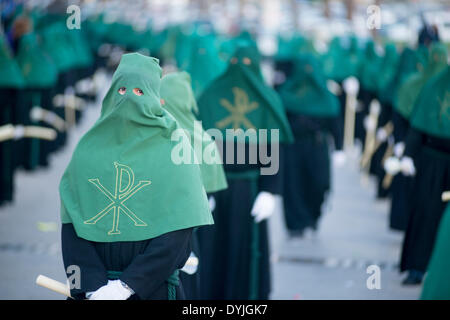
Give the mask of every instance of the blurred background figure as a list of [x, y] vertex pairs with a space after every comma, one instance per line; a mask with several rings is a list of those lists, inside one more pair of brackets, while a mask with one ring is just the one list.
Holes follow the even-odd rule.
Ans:
[[[200, 167], [215, 225], [194, 231], [191, 258], [183, 269], [186, 297], [194, 299], [430, 299], [447, 296], [445, 281], [439, 281], [445, 268], [446, 206], [441, 193], [450, 190], [448, 175], [448, 144], [450, 5], [446, 0], [383, 1], [379, 0], [130, 0], [0, 0], [0, 252], [11, 256], [0, 260], [1, 298], [62, 298], [34, 285], [36, 273], [43, 273], [65, 282], [59, 234], [58, 183], [79, 139], [97, 120], [103, 98], [123, 54], [134, 52], [159, 59], [163, 74], [161, 94], [167, 109], [184, 129], [190, 132], [199, 124], [209, 138], [193, 135], [195, 141], [203, 143], [202, 155], [213, 140], [224, 164]], [[253, 147], [272, 149], [276, 144], [279, 169], [274, 175], [262, 175], [260, 170], [269, 168], [267, 164], [237, 163], [239, 146], [249, 156]], [[226, 137], [226, 129], [279, 129], [279, 142], [263, 143], [258, 137]], [[367, 266], [376, 265], [383, 271], [382, 290], [369, 290], [366, 284]], [[173, 100], [172, 90], [178, 86], [181, 98]], [[237, 141], [232, 156], [226, 146]]]

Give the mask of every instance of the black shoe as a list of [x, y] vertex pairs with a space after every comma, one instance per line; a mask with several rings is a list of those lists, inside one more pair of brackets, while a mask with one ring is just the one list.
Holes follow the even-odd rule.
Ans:
[[412, 270], [408, 272], [408, 276], [403, 280], [402, 284], [405, 285], [419, 285], [422, 283], [423, 277], [423, 272]]

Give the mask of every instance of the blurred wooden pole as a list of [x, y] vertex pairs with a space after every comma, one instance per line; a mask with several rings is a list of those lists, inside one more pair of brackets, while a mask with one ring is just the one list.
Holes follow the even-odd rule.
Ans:
[[331, 14], [330, 9], [330, 1], [328, 0], [324, 0], [324, 15], [327, 19], [330, 18]]

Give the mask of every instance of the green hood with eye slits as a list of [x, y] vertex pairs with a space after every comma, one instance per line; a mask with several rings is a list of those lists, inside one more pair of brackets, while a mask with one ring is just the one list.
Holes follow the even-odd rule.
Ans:
[[[79, 237], [97, 242], [136, 241], [150, 239], [171, 231], [204, 225], [213, 223], [198, 164], [177, 164], [172, 157], [172, 152], [181, 142], [183, 150], [191, 147], [188, 139], [172, 140], [172, 135], [176, 132], [184, 132], [171, 115], [161, 107], [159, 96], [161, 72], [157, 59], [134, 53], [123, 55], [120, 63], [113, 77], [111, 86], [103, 101], [100, 117], [90, 130], [82, 137], [60, 182], [61, 212], [62, 223], [72, 223]], [[132, 92], [135, 87], [143, 90], [143, 95], [138, 96]], [[117, 92], [120, 87], [126, 87], [126, 92], [123, 96]]]
[[[268, 130], [268, 141], [272, 142], [271, 129], [278, 130], [279, 138], [277, 142], [284, 143], [291, 143], [294, 138], [280, 99], [277, 93], [265, 84], [259, 66], [260, 57], [256, 47], [249, 45], [240, 44], [234, 54], [226, 71], [212, 82], [203, 92], [198, 100], [199, 115], [205, 129], [216, 128], [222, 132], [223, 137], [227, 137], [227, 129], [234, 129], [239, 142], [243, 142], [246, 134], [239, 134], [239, 129], [246, 131], [250, 129], [260, 133], [260, 129]], [[250, 136], [249, 143], [260, 143], [259, 137]]]

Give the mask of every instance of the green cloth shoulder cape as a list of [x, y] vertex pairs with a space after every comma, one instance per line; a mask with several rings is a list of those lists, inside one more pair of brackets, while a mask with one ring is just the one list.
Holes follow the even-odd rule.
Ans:
[[[226, 138], [226, 129], [255, 129], [253, 130], [264, 129], [268, 130], [268, 142], [271, 142], [270, 129], [279, 129], [279, 143], [289, 143], [293, 141], [293, 136], [279, 96], [269, 87], [265, 85], [259, 67], [259, 54], [254, 46], [239, 46], [234, 55], [226, 71], [208, 86], [198, 100], [199, 116], [205, 129], [218, 128]], [[249, 143], [255, 143], [259, 142], [250, 136]], [[238, 141], [243, 142], [242, 135], [237, 135]]]
[[[120, 63], [113, 77], [111, 86], [103, 101], [101, 115], [91, 129], [82, 137], [60, 182], [61, 212], [62, 223], [72, 223], [79, 237], [97, 242], [137, 241], [153, 238], [168, 232], [213, 223], [206, 194], [202, 183], [200, 170], [197, 164], [176, 164], [171, 157], [172, 150], [181, 142], [172, 140], [171, 136], [174, 131], [180, 128], [174, 118], [161, 107], [159, 94], [161, 71], [157, 60], [135, 53], [123, 55]], [[143, 90], [143, 95], [139, 96], [133, 93], [134, 87]], [[182, 140], [184, 148], [191, 148], [188, 138]], [[123, 87], [127, 89], [123, 95], [118, 92]]]
[[415, 105], [416, 100], [422, 89], [429, 79], [444, 69], [447, 64], [447, 51], [445, 46], [441, 44], [432, 44], [430, 57], [428, 62], [423, 70], [413, 74], [405, 80], [404, 84], [399, 89], [397, 101], [397, 110], [404, 118], [409, 119]]
[[41, 48], [38, 43], [36, 35], [32, 32], [21, 37], [16, 59], [22, 71], [27, 87], [38, 88], [46, 88], [51, 87], [57, 83], [58, 71], [56, 66], [51, 59]]
[[448, 205], [443, 215], [439, 225], [439, 229], [433, 251], [428, 268], [428, 272], [425, 278], [424, 284], [421, 296], [421, 300], [450, 300], [450, 254], [449, 256], [450, 248], [450, 205]]
[[12, 55], [5, 38], [2, 36], [0, 36], [0, 88], [22, 88], [25, 84], [21, 71], [15, 60]]
[[358, 78], [359, 78], [362, 88], [376, 92], [377, 88], [377, 82], [378, 76], [380, 69], [381, 60], [380, 56], [376, 53], [375, 44], [372, 40], [368, 40], [365, 47], [364, 54], [361, 61]]
[[309, 55], [299, 57], [295, 60], [295, 64], [293, 76], [281, 87], [280, 94], [284, 107], [290, 112], [297, 114], [301, 114], [320, 117], [333, 117], [339, 114], [340, 107], [338, 99], [328, 89], [326, 85], [326, 80], [319, 65], [314, 57]]
[[434, 136], [450, 139], [450, 66], [447, 66], [446, 68], [428, 81], [422, 90], [417, 100], [411, 116], [411, 126], [421, 131]]
[[[202, 174], [203, 184], [207, 193], [223, 190], [227, 188], [227, 183], [224, 171], [221, 162], [220, 153], [211, 137], [203, 129], [202, 125], [194, 116], [193, 111], [197, 111], [197, 105], [191, 85], [191, 79], [188, 73], [183, 72], [169, 74], [164, 76], [161, 82], [161, 97], [164, 101], [163, 107], [173, 116], [181, 127], [187, 131], [192, 145], [198, 159], [202, 159], [199, 166]], [[203, 159], [204, 154], [212, 155], [212, 159]], [[212, 145], [213, 151], [210, 150]]]

